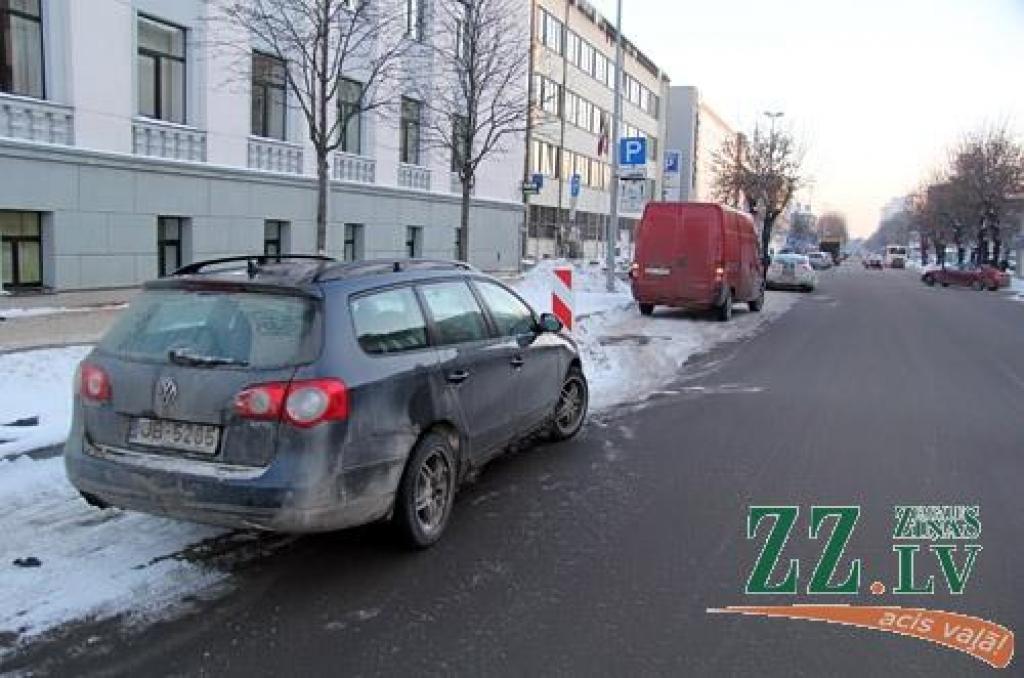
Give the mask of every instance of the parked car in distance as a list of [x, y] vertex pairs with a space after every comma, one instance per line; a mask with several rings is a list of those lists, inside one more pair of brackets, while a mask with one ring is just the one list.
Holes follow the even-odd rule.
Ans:
[[805, 291], [813, 291], [817, 285], [817, 275], [811, 264], [807, 255], [793, 254], [783, 254], [775, 257], [767, 271], [766, 282], [768, 289], [799, 289]]
[[813, 269], [816, 270], [826, 270], [832, 268], [833, 262], [831, 254], [819, 251], [807, 252], [808, 259]]
[[632, 291], [642, 314], [649, 315], [659, 305], [698, 310], [715, 310], [719, 319], [725, 321], [731, 319], [733, 303], [747, 303], [751, 311], [760, 311], [764, 302], [763, 270], [757, 233], [750, 215], [719, 204], [688, 202], [648, 202], [637, 230], [634, 262], [631, 269]]
[[289, 532], [327, 531], [390, 518], [408, 542], [422, 548], [437, 542], [448, 523], [458, 482], [517, 440], [543, 430], [556, 439], [569, 439], [581, 429], [588, 406], [588, 387], [576, 345], [553, 314], [536, 314], [513, 290], [462, 263], [419, 260], [340, 263], [323, 257], [236, 257], [189, 265], [167, 278], [149, 282], [79, 367], [72, 425], [64, 453], [68, 478], [90, 504], [130, 509], [199, 522]]
[[978, 290], [997, 290], [1002, 287], [1008, 287], [1011, 283], [1010, 274], [988, 265], [962, 264], [964, 265], [951, 265], [931, 267], [922, 273], [921, 280], [930, 287], [938, 283], [944, 287], [951, 285], [968, 286]]
[[881, 256], [877, 254], [868, 254], [863, 260], [864, 268], [881, 270], [884, 268]]

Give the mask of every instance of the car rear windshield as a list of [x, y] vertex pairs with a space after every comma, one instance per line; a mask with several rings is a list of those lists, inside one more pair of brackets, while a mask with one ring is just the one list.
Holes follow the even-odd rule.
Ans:
[[296, 296], [240, 292], [167, 290], [150, 290], [140, 294], [98, 345], [99, 351], [128, 360], [164, 362], [175, 361], [198, 365], [222, 364], [260, 368], [274, 368], [310, 362], [318, 354], [320, 341], [318, 303], [312, 299]]

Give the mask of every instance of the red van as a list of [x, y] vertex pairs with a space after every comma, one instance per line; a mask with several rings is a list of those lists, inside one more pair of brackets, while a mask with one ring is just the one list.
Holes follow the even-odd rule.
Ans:
[[637, 230], [634, 262], [631, 269], [632, 291], [642, 314], [650, 315], [657, 304], [696, 310], [715, 309], [720, 320], [732, 318], [732, 304], [746, 302], [752, 312], [760, 311], [764, 301], [763, 273], [758, 236], [752, 218], [747, 214], [719, 204], [686, 202], [649, 202]]

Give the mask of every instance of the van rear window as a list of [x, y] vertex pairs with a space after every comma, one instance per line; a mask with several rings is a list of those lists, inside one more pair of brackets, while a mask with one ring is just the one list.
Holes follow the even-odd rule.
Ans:
[[172, 352], [195, 361], [216, 362], [266, 369], [306, 363], [315, 358], [319, 350], [318, 312], [316, 301], [307, 298], [285, 295], [208, 291], [152, 290], [141, 293], [97, 346], [100, 351], [128, 360], [170, 362]]

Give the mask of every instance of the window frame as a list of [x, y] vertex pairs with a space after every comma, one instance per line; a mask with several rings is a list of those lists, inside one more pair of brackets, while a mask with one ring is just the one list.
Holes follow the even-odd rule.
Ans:
[[[38, 17], [18, 9], [0, 9], [0, 93], [43, 100], [47, 100], [46, 53], [46, 37], [43, 17], [44, 13], [44, 5], [43, 0], [39, 0], [38, 6], [39, 10]], [[39, 37], [39, 54], [40, 92], [39, 96], [29, 93], [13, 91], [13, 77], [14, 63], [12, 58], [11, 63], [6, 63], [7, 46], [4, 35], [11, 30], [11, 16], [34, 22], [38, 25]], [[5, 82], [7, 69], [11, 72], [10, 80]]]
[[[365, 84], [352, 78], [342, 77], [339, 82], [337, 113], [339, 117], [338, 124], [339, 144], [339, 150], [345, 153], [361, 156], [363, 148], [362, 140], [363, 132], [363, 117], [362, 100], [365, 93]], [[359, 98], [354, 102], [343, 99], [342, 94], [349, 83], [357, 86], [359, 91]], [[347, 124], [355, 122], [356, 129], [355, 150], [349, 150]], [[344, 119], [346, 115], [346, 106], [354, 109], [351, 114], [352, 116], [347, 123]]]
[[[136, 12], [136, 32], [135, 36], [136, 60], [141, 56], [153, 59], [155, 64], [153, 85], [154, 89], [153, 95], [155, 117], [151, 117], [141, 112], [138, 99], [141, 94], [138, 70], [135, 74], [137, 116], [173, 124], [187, 125], [189, 120], [188, 101], [188, 29], [183, 26], [164, 20], [142, 12]], [[177, 121], [162, 117], [162, 78], [160, 65], [163, 58], [179, 62], [182, 66], [182, 121]], [[182, 57], [178, 57], [142, 47], [139, 43], [138, 34], [138, 26], [140, 21], [147, 21], [182, 32]]]
[[[9, 272], [5, 266], [3, 273], [10, 276], [10, 283], [5, 283], [0, 278], [0, 289], [22, 290], [38, 289], [45, 286], [44, 254], [43, 227], [43, 213], [29, 210], [0, 210], [0, 212], [19, 214], [19, 229], [24, 231], [24, 219], [26, 215], [34, 215], [35, 221], [36, 236], [20, 234], [16, 236], [3, 235], [0, 239], [3, 244], [9, 244], [11, 248], [11, 268]], [[36, 263], [39, 274], [38, 282], [25, 282], [20, 280], [21, 259], [18, 246], [24, 243], [36, 244], [37, 248], [37, 259]]]
[[408, 39], [423, 43], [425, 39], [425, 30], [426, 0], [405, 0], [405, 31], [404, 36]]
[[[416, 225], [406, 225], [406, 232], [405, 247], [407, 258], [414, 259], [422, 258], [422, 253], [423, 245], [422, 241], [423, 233], [423, 227]], [[417, 252], [414, 250], [420, 250]]]
[[[342, 256], [344, 262], [353, 262], [362, 260], [361, 254], [359, 246], [365, 224], [356, 222], [346, 222], [343, 227], [343, 249]], [[349, 248], [351, 245], [352, 258], [349, 258]]]
[[[423, 102], [403, 95], [400, 99], [400, 124], [399, 128], [400, 138], [399, 159], [402, 164], [421, 166], [422, 126]], [[414, 127], [416, 131], [415, 155], [411, 157], [408, 135]], [[415, 104], [417, 113], [415, 120], [406, 117], [406, 107], [407, 103]]]
[[[263, 104], [262, 119], [264, 128], [263, 133], [257, 132], [251, 120], [250, 132], [253, 136], [284, 141], [288, 141], [288, 94], [287, 81], [288, 75], [287, 62], [271, 54], [257, 50], [253, 50], [253, 63], [250, 84], [251, 90], [250, 97], [251, 101], [258, 86], [263, 91]], [[270, 79], [257, 83], [256, 78], [255, 61], [257, 57], [266, 59], [281, 67], [284, 79], [280, 85], [274, 84]], [[272, 90], [279, 90], [282, 96], [281, 103], [281, 112], [282, 128], [280, 137], [268, 134], [268, 127], [269, 113], [271, 109], [271, 101], [270, 92]]]
[[[158, 277], [168, 277], [184, 265], [182, 242], [184, 238], [185, 218], [177, 216], [159, 215], [157, 219], [157, 235]], [[166, 270], [165, 246], [172, 245], [176, 252], [177, 266], [172, 270]], [[172, 221], [176, 222], [178, 229], [177, 238], [167, 238], [165, 234], [165, 227], [167, 223]]]
[[[275, 219], [264, 219], [264, 235], [263, 239], [264, 243], [264, 256], [271, 257], [275, 257], [279, 262], [283, 253], [283, 247], [285, 231], [288, 225], [287, 221]], [[267, 238], [267, 226], [276, 227], [276, 238]], [[267, 250], [270, 244], [276, 245], [277, 249], [276, 254], [272, 254]]]

